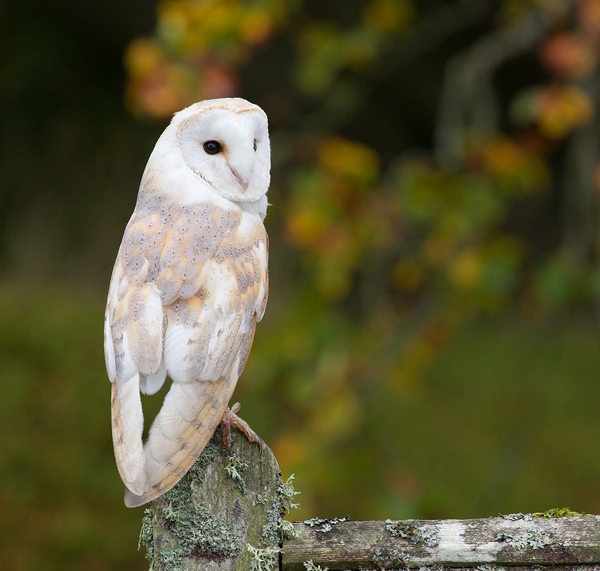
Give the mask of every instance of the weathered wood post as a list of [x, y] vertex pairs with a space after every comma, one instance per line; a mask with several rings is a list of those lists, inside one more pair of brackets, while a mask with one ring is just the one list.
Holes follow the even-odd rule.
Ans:
[[151, 571], [242, 571], [279, 569], [281, 537], [280, 527], [286, 504], [285, 499], [286, 488], [282, 484], [278, 464], [270, 449], [251, 443], [236, 429], [232, 429], [233, 445], [230, 457], [222, 443], [222, 434], [219, 428], [199, 459], [181, 482], [165, 495], [151, 503], [144, 516], [140, 542], [146, 546]]

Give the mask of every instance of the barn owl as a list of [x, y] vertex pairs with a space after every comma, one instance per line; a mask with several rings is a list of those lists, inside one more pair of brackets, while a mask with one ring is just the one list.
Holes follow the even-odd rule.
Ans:
[[[231, 419], [228, 403], [247, 359], [257, 322], [263, 317], [268, 294], [268, 241], [264, 225], [270, 176], [270, 147], [266, 114], [257, 106], [238, 98], [201, 101], [179, 112], [158, 140], [143, 174], [135, 209], [125, 231], [110, 282], [105, 318], [105, 361], [112, 388], [111, 404], [113, 444], [119, 472], [126, 486], [125, 504], [129, 507], [139, 506], [165, 493], [181, 479], [201, 453], [224, 415]], [[143, 444], [144, 421], [140, 393], [155, 394], [168, 376], [173, 382]]]

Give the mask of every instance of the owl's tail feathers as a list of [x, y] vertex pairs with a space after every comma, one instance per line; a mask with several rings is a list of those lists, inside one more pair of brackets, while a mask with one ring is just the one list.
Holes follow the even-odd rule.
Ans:
[[144, 420], [139, 392], [139, 374], [126, 381], [115, 380], [112, 384], [111, 410], [112, 422], [112, 431], [114, 451], [118, 469], [123, 481], [129, 490], [136, 494], [140, 494], [147, 486], [146, 480], [147, 474], [142, 437]]
[[237, 381], [237, 378], [223, 378], [214, 382], [173, 383], [151, 428], [145, 448], [145, 464], [147, 472], [147, 488], [142, 491], [135, 491], [130, 488], [126, 493], [125, 500], [126, 507], [138, 507], [158, 497], [176, 485], [192, 466], [204, 449], [220, 422]]

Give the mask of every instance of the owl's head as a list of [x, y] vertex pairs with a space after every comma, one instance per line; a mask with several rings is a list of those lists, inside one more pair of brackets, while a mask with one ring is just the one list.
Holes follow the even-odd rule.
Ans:
[[238, 98], [231, 98], [199, 102], [178, 113], [175, 117], [177, 139], [185, 164], [197, 175], [204, 180], [219, 194], [225, 198], [238, 202], [255, 202], [267, 192], [270, 179], [270, 148], [267, 117], [260, 107]]
[[165, 158], [172, 169], [173, 151], [194, 176], [206, 183], [219, 195], [234, 202], [243, 203], [256, 202], [267, 193], [270, 180], [270, 147], [267, 117], [261, 108], [241, 98], [224, 98], [202, 101], [192, 105], [175, 114], [172, 122], [158, 142], [148, 166], [157, 160], [160, 164]]

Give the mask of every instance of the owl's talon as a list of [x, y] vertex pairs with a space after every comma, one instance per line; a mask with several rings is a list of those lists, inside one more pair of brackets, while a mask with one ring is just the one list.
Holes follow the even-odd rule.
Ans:
[[249, 441], [256, 443], [260, 446], [261, 453], [264, 446], [266, 446], [264, 442], [251, 428], [248, 423], [238, 416], [237, 415], [241, 408], [241, 404], [238, 402], [231, 407], [231, 410], [228, 406], [221, 420], [221, 426], [223, 434], [223, 442], [229, 454], [231, 455], [232, 440], [231, 437], [231, 425], [235, 425], [240, 431], [244, 433]]

